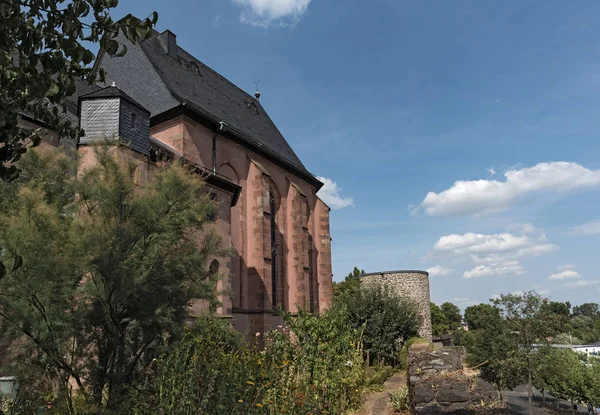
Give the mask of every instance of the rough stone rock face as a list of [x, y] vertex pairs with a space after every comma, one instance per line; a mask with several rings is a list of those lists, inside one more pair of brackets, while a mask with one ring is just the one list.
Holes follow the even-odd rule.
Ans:
[[410, 348], [407, 359], [411, 413], [421, 415], [447, 414], [464, 415], [484, 413], [489, 414], [511, 414], [510, 410], [499, 407], [499, 398], [498, 393], [492, 385], [476, 377], [468, 376], [463, 369], [464, 348], [455, 347], [444, 347], [434, 350], [427, 344], [417, 344]]
[[361, 284], [368, 286], [381, 285], [389, 287], [400, 295], [409, 298], [416, 303], [421, 321], [421, 326], [419, 332], [420, 337], [431, 340], [432, 334], [430, 304], [430, 290], [428, 273], [424, 271], [392, 271], [386, 272], [364, 274], [361, 278]]

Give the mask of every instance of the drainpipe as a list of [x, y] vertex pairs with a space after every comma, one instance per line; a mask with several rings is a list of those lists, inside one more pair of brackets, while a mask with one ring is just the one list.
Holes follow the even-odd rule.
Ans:
[[212, 138], [212, 167], [213, 175], [217, 174], [216, 173], [217, 164], [216, 159], [216, 143], [217, 133], [215, 133]]
[[[212, 139], [212, 153], [213, 175], [216, 175], [217, 164], [216, 149], [216, 139], [218, 134], [219, 133], [215, 132]], [[219, 131], [221, 132], [225, 132], [226, 130], [227, 125], [224, 121], [220, 121], [219, 124]]]

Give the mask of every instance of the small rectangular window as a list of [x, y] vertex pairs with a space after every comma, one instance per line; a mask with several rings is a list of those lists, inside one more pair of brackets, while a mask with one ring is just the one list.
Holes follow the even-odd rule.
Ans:
[[134, 130], [138, 129], [137, 128], [137, 117], [135, 113], [132, 113], [131, 116], [131, 128]]

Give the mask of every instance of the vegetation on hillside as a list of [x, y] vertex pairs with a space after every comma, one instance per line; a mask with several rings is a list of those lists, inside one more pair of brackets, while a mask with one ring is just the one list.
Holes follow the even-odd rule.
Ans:
[[0, 316], [3, 341], [11, 344], [8, 351], [13, 361], [26, 363], [22, 367], [26, 375], [32, 375], [40, 390], [55, 390], [58, 399], [66, 403], [65, 413], [74, 413], [74, 384], [87, 403], [113, 408], [120, 407], [125, 385], [133, 381], [156, 355], [156, 350], [182, 336], [189, 302], [199, 298], [214, 302], [214, 287], [218, 276], [210, 273], [207, 264], [209, 257], [224, 255], [219, 238], [205, 229], [208, 213], [214, 209], [199, 177], [188, 173], [184, 167], [174, 164], [155, 172], [144, 187], [134, 184], [135, 166], [119, 164], [111, 154], [111, 147], [96, 150], [97, 165], [77, 176], [74, 159], [61, 150], [29, 151], [19, 164], [23, 173], [18, 180], [0, 183], [0, 246], [5, 266], [0, 273]]

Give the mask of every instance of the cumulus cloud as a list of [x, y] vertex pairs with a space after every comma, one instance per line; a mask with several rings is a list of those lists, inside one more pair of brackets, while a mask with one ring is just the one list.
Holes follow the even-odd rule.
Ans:
[[430, 276], [442, 276], [450, 274], [450, 273], [454, 272], [454, 270], [450, 268], [439, 265], [436, 265], [436, 266], [426, 269]]
[[466, 270], [463, 274], [463, 278], [469, 279], [487, 276], [509, 275], [510, 274], [519, 275], [525, 273], [522, 267], [518, 261], [508, 261], [503, 263], [486, 265], [480, 265], [476, 266], [470, 270]]
[[557, 270], [560, 271], [572, 269], [576, 268], [576, 266], [571, 264], [567, 264], [562, 266], [557, 267]]
[[538, 238], [538, 239], [543, 241], [547, 240], [544, 230], [537, 227], [531, 224], [527, 223], [515, 223], [507, 226], [506, 229], [508, 231], [512, 231], [520, 234], [531, 235]]
[[470, 259], [473, 264], [472, 268], [464, 271], [463, 278], [468, 279], [487, 276], [510, 275], [519, 275], [524, 273], [523, 268], [517, 260], [521, 258], [539, 256], [558, 249], [557, 245], [542, 242], [543, 230], [536, 228], [532, 225], [519, 225], [517, 229], [524, 233], [534, 234], [536, 238], [523, 234], [519, 235], [511, 233], [485, 234], [471, 233], [446, 235], [441, 237], [435, 242], [431, 256], [452, 255], [459, 259], [464, 258]]
[[456, 181], [450, 188], [439, 193], [429, 192], [417, 209], [421, 209], [428, 215], [434, 216], [455, 215], [481, 215], [506, 210], [526, 195], [538, 192], [545, 192], [562, 193], [574, 190], [587, 188], [600, 187], [600, 170], [591, 170], [573, 162], [545, 162], [526, 168], [514, 168], [504, 172], [505, 181], [491, 180]]
[[455, 234], [443, 236], [434, 244], [434, 251], [448, 251], [457, 254], [462, 254], [488, 252], [502, 252], [526, 246], [529, 244], [529, 238], [526, 236], [519, 236], [509, 233], [495, 234], [491, 235], [471, 233], [466, 233], [462, 235]]
[[511, 233], [487, 234], [466, 233], [462, 235], [453, 234], [440, 237], [434, 245], [434, 251], [441, 252], [449, 252], [457, 255], [470, 254], [473, 261], [478, 263], [491, 262], [496, 262], [504, 260], [530, 256], [537, 256], [558, 249], [558, 246], [551, 244], [540, 244], [536, 241], [525, 235], [516, 235]]
[[557, 280], [574, 279], [582, 277], [579, 273], [573, 270], [566, 270], [556, 273], [552, 274], [547, 278], [550, 280]]
[[585, 280], [580, 280], [576, 282], [563, 284], [565, 287], [574, 288], [588, 287], [600, 284], [600, 280], [591, 280], [593, 281]]
[[500, 253], [490, 253], [483, 255], [470, 255], [474, 263], [496, 263], [500, 261], [512, 260], [527, 257], [533, 257], [542, 255], [559, 249], [558, 245], [550, 244], [537, 244], [521, 248], [512, 252]]
[[591, 235], [600, 234], [600, 220], [595, 220], [597, 221], [593, 221], [574, 227], [574, 229], [575, 233], [583, 235]]
[[233, 0], [233, 2], [243, 8], [240, 18], [240, 22], [256, 26], [264, 27], [279, 26], [294, 26], [307, 11], [312, 0]]
[[337, 183], [328, 178], [322, 177], [317, 177], [324, 184], [317, 194], [317, 196], [323, 200], [330, 208], [335, 210], [350, 206], [353, 206], [354, 203], [352, 198], [345, 198], [340, 195], [342, 189], [338, 187]]

